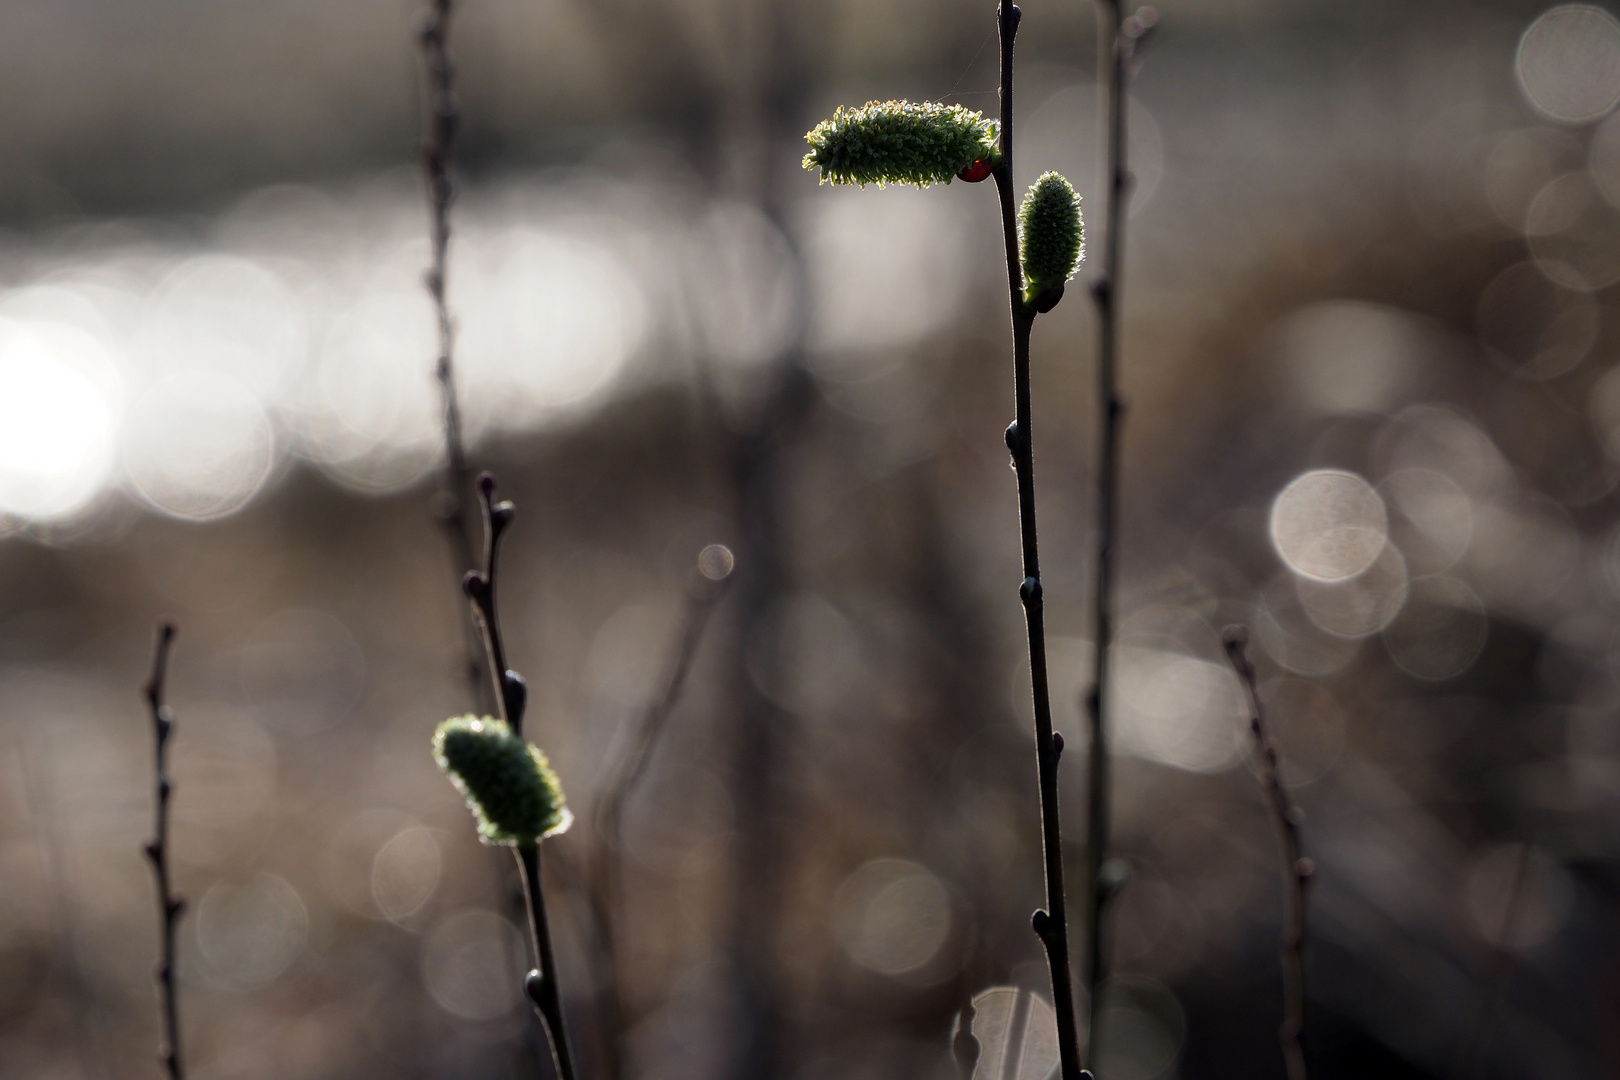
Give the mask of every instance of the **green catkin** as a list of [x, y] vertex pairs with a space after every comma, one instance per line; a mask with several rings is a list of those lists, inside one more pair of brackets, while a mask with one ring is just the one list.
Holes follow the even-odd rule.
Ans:
[[1047, 291], [1066, 282], [1075, 272], [1083, 256], [1084, 233], [1079, 198], [1066, 178], [1055, 172], [1046, 172], [1029, 188], [1018, 215], [1020, 254], [1025, 280], [1025, 300], [1030, 303]]
[[998, 162], [997, 123], [959, 105], [900, 101], [872, 102], [855, 109], [839, 108], [805, 136], [812, 149], [802, 160], [806, 170], [820, 169], [822, 183], [864, 185], [912, 184], [920, 188], [935, 183], [949, 183], [960, 172], [977, 161]]
[[477, 820], [480, 839], [491, 845], [525, 845], [565, 831], [572, 821], [559, 780], [540, 748], [513, 734], [505, 721], [468, 715], [447, 720], [438, 726], [433, 739], [433, 757], [466, 799]]

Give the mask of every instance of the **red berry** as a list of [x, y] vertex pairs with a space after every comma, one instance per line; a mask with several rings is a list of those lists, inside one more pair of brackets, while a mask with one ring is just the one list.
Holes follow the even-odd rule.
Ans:
[[987, 160], [979, 159], [964, 168], [958, 173], [958, 177], [964, 181], [971, 183], [977, 183], [986, 179], [992, 174], [992, 166]]

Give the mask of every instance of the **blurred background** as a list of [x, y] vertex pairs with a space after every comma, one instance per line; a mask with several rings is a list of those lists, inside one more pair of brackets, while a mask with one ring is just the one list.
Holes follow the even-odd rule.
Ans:
[[[1134, 88], [1124, 318], [1125, 433], [1114, 838], [1132, 878], [1112, 910], [1102, 1080], [1279, 1076], [1281, 871], [1219, 631], [1247, 623], [1316, 874], [1310, 943], [1311, 1048], [1321, 1077], [1596, 1077], [1620, 1074], [1620, 316], [1620, 23], [1603, 7], [1500, 1], [1166, 0]], [[973, 995], [992, 1053], [1022, 993], [1032, 1034], [1005, 1080], [1045, 1080], [1055, 1061], [1041, 956], [1027, 919], [1042, 897], [1014, 490], [1001, 433], [1012, 413], [1004, 262], [989, 188], [833, 190], [799, 169], [803, 132], [840, 105], [893, 96], [995, 107], [991, 0], [460, 0], [453, 30], [463, 116], [449, 281], [469, 453], [519, 503], [500, 586], [510, 657], [531, 685], [530, 732], [551, 755], [582, 823], [545, 847], [566, 1006], [588, 1076], [604, 1061], [601, 965], [582, 882], [603, 849], [589, 818], [628, 732], [665, 685], [699, 551], [720, 542], [737, 558], [684, 692], [627, 807], [622, 847], [626, 1075], [641, 1078], [949, 1078], [952, 1020]], [[0, 1076], [92, 1080], [157, 1075], [149, 721], [140, 695], [157, 617], [176, 618], [173, 840], [185, 1057], [197, 1080], [537, 1076], [509, 857], [487, 848], [427, 750], [435, 724], [472, 707], [458, 566], [439, 520], [444, 481], [420, 148], [424, 99], [415, 1], [12, 0], [0, 9], [0, 952]], [[1036, 452], [1071, 884], [1082, 862], [1095, 425], [1093, 312], [1080, 288], [1035, 331]], [[1027, 0], [1018, 53], [1020, 179], [1054, 167], [1076, 182], [1101, 240], [1092, 5]]]

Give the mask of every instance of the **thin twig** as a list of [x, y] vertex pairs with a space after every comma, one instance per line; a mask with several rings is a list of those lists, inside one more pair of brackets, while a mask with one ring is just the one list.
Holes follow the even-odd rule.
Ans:
[[1107, 186], [1104, 251], [1100, 275], [1091, 286], [1098, 317], [1097, 394], [1101, 417], [1096, 513], [1097, 547], [1094, 594], [1094, 670], [1087, 706], [1091, 735], [1088, 768], [1088, 831], [1084, 880], [1086, 915], [1086, 960], [1084, 976], [1088, 1015], [1087, 1061], [1096, 1062], [1100, 1040], [1097, 1021], [1107, 972], [1104, 939], [1104, 914], [1110, 895], [1106, 872], [1110, 831], [1110, 765], [1107, 723], [1109, 660], [1113, 634], [1112, 615], [1121, 428], [1124, 406], [1118, 393], [1119, 323], [1124, 212], [1132, 179], [1126, 164], [1126, 111], [1128, 74], [1136, 49], [1157, 18], [1150, 7], [1124, 20], [1119, 0], [1098, 0], [1099, 34], [1099, 81], [1104, 92]]
[[[472, 604], [474, 616], [482, 632], [500, 715], [514, 733], [520, 735], [528, 695], [523, 678], [507, 667], [505, 649], [496, 607], [498, 556], [501, 538], [515, 517], [515, 505], [509, 501], [495, 502], [496, 481], [487, 471], [479, 476], [477, 484], [484, 508], [485, 542], [483, 569], [468, 572], [462, 584]], [[531, 943], [537, 965], [525, 978], [524, 989], [546, 1029], [553, 1065], [560, 1080], [575, 1080], [573, 1060], [561, 1005], [559, 984], [544, 901], [538, 843], [519, 845], [514, 850], [523, 881]]]
[[164, 1024], [164, 1043], [160, 1048], [159, 1057], [171, 1080], [182, 1080], [183, 1070], [180, 1042], [176, 976], [176, 926], [185, 906], [184, 901], [172, 894], [169, 870], [168, 827], [172, 786], [167, 770], [167, 746], [173, 730], [173, 713], [164, 702], [164, 688], [169, 650], [176, 631], [171, 623], [162, 623], [158, 628], [151, 673], [143, 688], [151, 713], [155, 754], [155, 834], [143, 849], [153, 868], [156, 881], [161, 947], [161, 959], [155, 974], [160, 993]]
[[1024, 284], [1020, 258], [1013, 172], [1013, 72], [1014, 42], [1021, 12], [1010, 0], [999, 0], [1000, 65], [1000, 162], [994, 168], [1004, 231], [1013, 333], [1016, 419], [1005, 434], [1016, 470], [1024, 578], [1019, 591], [1025, 611], [1030, 657], [1042, 825], [1047, 907], [1034, 913], [1032, 926], [1044, 945], [1050, 970], [1063, 1080], [1079, 1080], [1082, 1074], [1069, 960], [1057, 772], [1063, 744], [1061, 736], [1054, 733], [1051, 716], [1035, 506], [1030, 373], [1030, 334], [1037, 310], [1024, 300]]
[[1469, 1080], [1490, 1040], [1491, 1033], [1513, 974], [1514, 965], [1511, 945], [1528, 879], [1533, 841], [1520, 846], [1508, 899], [1500, 926], [1492, 943], [1492, 960], [1487, 978], [1482, 982], [1475, 1008], [1475, 1021], [1469, 1038], [1458, 1050], [1451, 1073], [1454, 1080]]
[[1277, 827], [1282, 847], [1286, 908], [1282, 953], [1284, 977], [1285, 1019], [1278, 1033], [1290, 1080], [1307, 1080], [1307, 1064], [1303, 1046], [1306, 1018], [1305, 969], [1307, 890], [1315, 865], [1302, 854], [1301, 836], [1302, 812], [1292, 801], [1281, 779], [1279, 745], [1268, 732], [1255, 670], [1247, 654], [1248, 632], [1244, 626], [1232, 626], [1223, 633], [1224, 648], [1245, 689], [1250, 708], [1250, 731], [1254, 741], [1259, 775]]
[[667, 667], [662, 691], [649, 703], [627, 740], [598, 802], [594, 824], [599, 848], [592, 864], [589, 896], [598, 927], [604, 956], [599, 999], [607, 1021], [605, 1076], [623, 1076], [623, 1040], [626, 1010], [623, 992], [623, 972], [617, 932], [622, 894], [622, 867], [620, 859], [623, 811], [629, 797], [643, 775], [651, 754], [680, 698], [711, 613], [729, 586], [734, 565], [732, 552], [719, 544], [704, 548], [688, 578], [684, 617]]
[[[449, 36], [454, 0], [432, 0], [418, 36], [427, 77], [428, 134], [420, 151], [430, 211], [431, 261], [423, 280], [434, 305], [438, 342], [435, 376], [439, 386], [446, 458], [443, 487], [439, 495], [437, 513], [446, 532], [458, 576], [475, 567], [475, 552], [467, 506], [474, 476], [465, 449], [454, 369], [454, 325], [447, 299], [448, 252], [451, 235], [450, 211], [456, 194], [451, 171], [453, 146], [460, 127], [460, 112], [455, 90], [455, 67], [449, 52]], [[475, 628], [468, 626], [468, 679], [481, 705], [487, 684]]]
[[484, 506], [485, 540], [481, 570], [469, 570], [463, 580], [463, 590], [472, 602], [473, 617], [482, 635], [499, 717], [508, 723], [514, 734], [521, 735], [527, 685], [519, 674], [508, 669], [503, 637], [498, 620], [496, 597], [496, 582], [500, 544], [506, 529], [515, 517], [515, 505], [509, 501], [494, 502], [495, 482], [493, 476], [486, 472], [479, 475], [477, 486]]
[[559, 1080], [574, 1080], [575, 1074], [572, 1054], [562, 1011], [559, 984], [543, 893], [539, 845], [531, 842], [514, 849], [521, 870], [530, 936], [536, 955], [537, 966], [525, 977], [524, 990], [548, 1032], [555, 1072]]

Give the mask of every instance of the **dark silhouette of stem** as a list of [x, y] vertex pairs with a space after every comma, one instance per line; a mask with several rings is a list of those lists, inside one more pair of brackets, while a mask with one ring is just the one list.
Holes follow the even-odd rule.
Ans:
[[477, 484], [484, 508], [485, 538], [482, 569], [468, 571], [463, 580], [464, 591], [472, 603], [473, 617], [482, 634], [499, 717], [508, 723], [514, 734], [521, 734], [527, 687], [522, 677], [507, 667], [504, 641], [498, 619], [496, 599], [496, 580], [500, 543], [506, 529], [515, 517], [515, 506], [510, 501], [494, 502], [495, 482], [490, 473], [480, 474]]
[[1306, 1019], [1305, 970], [1307, 888], [1315, 865], [1302, 855], [1301, 830], [1303, 815], [1285, 789], [1280, 774], [1280, 756], [1277, 742], [1268, 732], [1255, 670], [1247, 655], [1248, 630], [1238, 625], [1227, 629], [1222, 640], [1228, 657], [1243, 684], [1250, 707], [1250, 731], [1255, 744], [1258, 771], [1282, 844], [1286, 910], [1282, 952], [1285, 1019], [1278, 1032], [1289, 1080], [1307, 1080], [1307, 1069], [1303, 1043]]
[[959, 1080], [973, 1080], [982, 1051], [982, 1044], [973, 1031], [973, 1024], [976, 1017], [976, 1011], [970, 996], [959, 1015], [956, 1032], [952, 1041], [952, 1054], [958, 1070]]
[[[475, 567], [475, 549], [467, 507], [473, 476], [463, 440], [454, 367], [454, 326], [447, 300], [447, 260], [451, 231], [450, 211], [456, 192], [450, 172], [454, 142], [460, 128], [460, 113], [455, 91], [455, 70], [448, 46], [454, 0], [432, 0], [418, 36], [427, 77], [428, 134], [420, 151], [430, 211], [431, 261], [423, 280], [434, 305], [439, 345], [434, 375], [439, 383], [446, 458], [443, 486], [436, 511], [449, 541], [455, 571], [458, 576]], [[485, 675], [475, 628], [468, 626], [468, 680], [480, 705], [484, 704]]]
[[520, 845], [515, 851], [521, 871], [531, 940], [536, 954], [537, 968], [529, 972], [524, 983], [525, 992], [547, 1028], [555, 1071], [560, 1080], [574, 1080], [575, 1073], [571, 1050], [562, 1011], [555, 960], [543, 894], [539, 844]]
[[[729, 585], [733, 568], [730, 551], [717, 545], [705, 549], [688, 578], [684, 616], [666, 670], [662, 690], [648, 705], [623, 745], [623, 750], [598, 801], [594, 824], [599, 847], [592, 868], [588, 895], [598, 927], [604, 962], [600, 977], [599, 1003], [607, 1021], [605, 1076], [623, 1076], [623, 1040], [626, 1011], [623, 992], [623, 973], [617, 930], [623, 893], [620, 855], [624, 807], [643, 774], [655, 746], [679, 700], [710, 616]], [[705, 557], [713, 554], [715, 565], [706, 564]]]
[[1475, 1020], [1468, 1040], [1459, 1049], [1451, 1072], [1455, 1080], [1466, 1080], [1473, 1075], [1479, 1059], [1490, 1042], [1490, 1035], [1513, 974], [1514, 964], [1510, 950], [1513, 932], [1527, 883], [1533, 843], [1525, 843], [1521, 847], [1501, 925], [1492, 944], [1493, 957], [1488, 975], [1481, 987], [1475, 1009]]
[[1099, 23], [1099, 80], [1105, 112], [1106, 203], [1104, 249], [1100, 274], [1091, 287], [1098, 317], [1097, 396], [1101, 416], [1096, 513], [1097, 547], [1094, 594], [1094, 671], [1086, 706], [1091, 728], [1088, 773], [1088, 830], [1084, 876], [1086, 951], [1084, 977], [1088, 1014], [1087, 1061], [1094, 1063], [1098, 1055], [1100, 1000], [1107, 973], [1103, 918], [1111, 893], [1106, 874], [1111, 812], [1110, 758], [1107, 725], [1109, 662], [1113, 633], [1112, 615], [1121, 428], [1124, 406], [1118, 393], [1119, 325], [1124, 214], [1132, 179], [1126, 164], [1126, 115], [1128, 74], [1137, 48], [1158, 17], [1150, 7], [1125, 20], [1119, 0], [1096, 0]]
[[[495, 502], [496, 480], [487, 472], [480, 475], [477, 484], [484, 509], [485, 537], [483, 569], [468, 572], [462, 586], [472, 604], [474, 617], [482, 632], [500, 715], [515, 734], [520, 734], [528, 695], [523, 678], [508, 668], [496, 604], [499, 543], [515, 517], [515, 505], [509, 501]], [[517, 845], [514, 851], [522, 876], [531, 942], [537, 965], [525, 979], [524, 989], [546, 1029], [553, 1066], [560, 1080], [575, 1080], [573, 1060], [561, 1006], [559, 985], [544, 900], [538, 844]]]
[[1024, 579], [1018, 591], [1025, 610], [1030, 657], [1046, 885], [1046, 908], [1035, 912], [1031, 922], [1046, 951], [1055, 1005], [1062, 1080], [1079, 1080], [1082, 1074], [1069, 960], [1057, 775], [1063, 740], [1052, 727], [1036, 524], [1030, 378], [1030, 333], [1037, 311], [1024, 300], [1024, 285], [1019, 250], [1013, 169], [1013, 72], [1014, 42], [1021, 12], [1010, 0], [1001, 0], [999, 7], [1000, 65], [1000, 161], [994, 170], [1003, 224], [1014, 344], [1015, 420], [1005, 433], [1016, 470]]
[[159, 1057], [171, 1080], [181, 1080], [184, 1074], [180, 1044], [176, 973], [175, 929], [184, 908], [184, 901], [172, 894], [168, 858], [169, 803], [172, 787], [167, 771], [167, 746], [173, 730], [173, 714], [163, 699], [169, 649], [176, 632], [173, 624], [163, 623], [158, 628], [151, 673], [143, 689], [151, 711], [155, 758], [155, 837], [145, 845], [144, 851], [152, 865], [156, 881], [161, 947], [161, 957], [155, 976], [160, 990], [164, 1027], [164, 1044], [160, 1048]]

